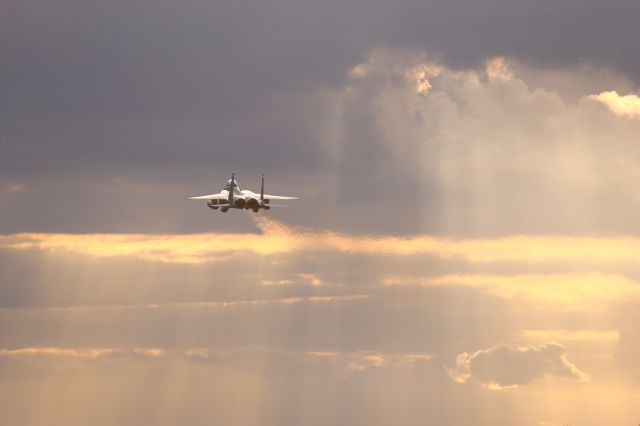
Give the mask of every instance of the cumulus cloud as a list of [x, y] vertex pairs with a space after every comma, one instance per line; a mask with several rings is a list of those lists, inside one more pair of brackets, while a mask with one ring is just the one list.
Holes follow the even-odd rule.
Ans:
[[597, 95], [590, 95], [589, 98], [600, 102], [607, 106], [613, 113], [623, 117], [634, 118], [640, 117], [640, 97], [634, 94], [625, 95], [621, 95], [614, 91], [610, 91], [606, 92], [603, 92]]
[[[183, 124], [179, 132], [197, 133], [199, 158], [216, 159], [233, 157], [241, 160], [244, 177], [267, 164], [278, 169], [273, 184], [280, 191], [303, 196], [294, 208], [268, 212], [289, 223], [337, 230], [344, 233], [406, 235], [421, 233], [469, 238], [480, 238], [519, 234], [532, 235], [604, 235], [637, 233], [636, 220], [640, 199], [632, 184], [640, 175], [637, 140], [640, 122], [613, 114], [583, 94], [627, 90], [622, 74], [611, 78], [611, 87], [602, 87], [600, 74], [577, 68], [552, 71], [533, 83], [534, 67], [513, 57], [489, 57], [484, 66], [451, 67], [431, 54], [409, 49], [378, 49], [340, 69], [340, 79], [287, 93], [260, 112], [259, 137], [245, 133], [246, 120], [238, 120], [242, 127], [211, 138], [212, 130], [197, 123]], [[192, 193], [197, 185], [208, 185], [221, 174], [212, 175], [210, 164], [189, 167], [188, 173], [178, 164], [164, 164], [160, 167], [127, 173], [119, 183], [110, 178], [46, 177], [37, 182], [30, 178], [10, 177], [28, 186], [31, 197], [5, 196], [0, 226], [5, 230], [54, 230], [171, 233], [249, 228], [250, 222], [240, 215], [215, 216], [201, 205], [168, 202], [150, 212], [160, 199], [176, 199]], [[565, 81], [580, 81], [579, 97], [568, 99], [558, 88], [543, 85], [557, 74]], [[235, 150], [237, 140], [264, 141], [262, 133], [271, 131], [271, 142]], [[202, 143], [203, 134], [209, 139], [235, 141], [223, 146]], [[281, 136], [294, 126], [296, 135]], [[154, 122], [154, 141], [161, 131]], [[289, 152], [286, 161], [278, 152]], [[113, 209], [126, 204], [127, 209]]]
[[[340, 211], [341, 228], [361, 229], [367, 224], [378, 229], [420, 229], [432, 233], [453, 235], [540, 234], [602, 234], [612, 230], [633, 230], [635, 222], [625, 212], [640, 211], [640, 198], [635, 196], [631, 183], [640, 175], [640, 164], [630, 160], [637, 152], [636, 136], [640, 130], [640, 123], [611, 114], [588, 98], [568, 99], [552, 88], [532, 87], [518, 73], [524, 66], [509, 58], [499, 57], [488, 60], [483, 69], [453, 69], [420, 52], [377, 50], [365, 61], [351, 69], [343, 86], [336, 88], [328, 101], [335, 112], [324, 136], [329, 164], [340, 189], [336, 196], [342, 207]], [[403, 221], [397, 222], [397, 209], [378, 209], [381, 199], [387, 204], [403, 206]], [[376, 188], [375, 192], [362, 191], [363, 186]]]
[[511, 80], [514, 76], [513, 71], [507, 62], [505, 58], [501, 57], [497, 57], [491, 59], [486, 62], [486, 72], [489, 79], [506, 80]]
[[495, 390], [523, 385], [545, 376], [555, 376], [580, 381], [588, 381], [588, 376], [567, 359], [564, 347], [560, 343], [548, 342], [542, 345], [523, 347], [500, 344], [491, 348], [477, 351], [471, 354], [465, 352], [457, 355], [455, 368], [446, 368], [448, 374], [455, 382], [464, 383], [473, 378], [485, 387]]
[[[412, 55], [407, 55], [403, 52], [388, 50], [380, 50], [369, 56], [366, 62], [356, 65], [347, 72], [348, 77], [355, 83], [364, 83], [374, 88], [376, 84], [388, 84], [393, 81], [407, 84], [419, 95], [426, 95], [432, 87], [429, 79], [436, 77], [444, 70], [443, 66], [435, 62], [428, 61], [425, 54], [419, 53]], [[352, 86], [347, 86], [347, 93], [356, 93], [351, 91]]]

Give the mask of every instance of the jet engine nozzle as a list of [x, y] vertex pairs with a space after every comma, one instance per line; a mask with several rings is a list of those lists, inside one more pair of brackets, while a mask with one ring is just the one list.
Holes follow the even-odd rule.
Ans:
[[260, 204], [259, 200], [253, 197], [250, 197], [246, 199], [246, 208], [251, 209], [255, 209], [259, 208]]

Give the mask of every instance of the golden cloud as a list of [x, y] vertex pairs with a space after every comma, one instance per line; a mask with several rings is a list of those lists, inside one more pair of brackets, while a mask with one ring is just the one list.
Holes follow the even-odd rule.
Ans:
[[632, 118], [640, 117], [640, 97], [634, 94], [624, 95], [620, 95], [615, 91], [611, 91], [607, 92], [603, 92], [597, 95], [591, 95], [587, 98], [595, 100], [604, 104], [614, 113], [620, 116]]
[[45, 357], [67, 358], [82, 359], [93, 359], [122, 357], [139, 357], [152, 359], [165, 356], [165, 351], [157, 348], [75, 348], [45, 347], [27, 347], [29, 348], [9, 349], [0, 349], [0, 358]]
[[452, 239], [422, 235], [404, 237], [365, 235], [352, 235], [326, 231], [315, 231], [289, 226], [267, 219], [259, 219], [258, 224], [262, 233], [222, 234], [207, 233], [201, 234], [162, 235], [140, 234], [62, 234], [27, 233], [0, 236], [0, 249], [19, 250], [33, 249], [54, 252], [70, 252], [99, 257], [127, 256], [156, 262], [197, 264], [222, 260], [228, 258], [230, 252], [244, 251], [264, 255], [308, 251], [326, 251], [365, 254], [386, 254], [403, 256], [428, 254], [444, 258], [460, 258], [477, 263], [500, 262], [534, 262], [557, 261], [611, 262], [616, 261], [635, 262], [640, 256], [640, 239], [622, 237], [618, 238], [565, 237], [561, 236], [513, 236], [494, 239]]
[[307, 284], [313, 286], [319, 286], [323, 285], [323, 281], [320, 278], [313, 274], [307, 273], [296, 273], [293, 278], [285, 279], [280, 279], [276, 280], [268, 279], [261, 280], [260, 283], [265, 286], [283, 286], [297, 284]]
[[280, 298], [248, 300], [221, 301], [211, 302], [178, 302], [139, 304], [111, 305], [88, 305], [53, 307], [2, 308], [0, 308], [0, 313], [5, 312], [14, 312], [19, 310], [28, 311], [82, 311], [113, 310], [147, 310], [177, 308], [229, 308], [247, 306], [282, 305], [292, 305], [305, 302], [310, 303], [325, 303], [355, 301], [369, 299], [371, 295], [361, 294], [351, 294], [353, 295], [335, 296], [303, 296]]
[[566, 273], [562, 274], [518, 275], [485, 275], [475, 274], [442, 276], [432, 278], [398, 277], [384, 279], [384, 285], [457, 286], [476, 287], [485, 290], [489, 293], [505, 299], [520, 299], [539, 303], [586, 307], [599, 307], [623, 300], [640, 300], [640, 285], [634, 281], [622, 276], [596, 273]]
[[621, 333], [617, 330], [576, 330], [554, 329], [539, 329], [537, 330], [522, 330], [520, 334], [524, 340], [548, 341], [569, 342], [618, 342]]
[[490, 80], [510, 80], [514, 77], [513, 72], [509, 66], [506, 59], [503, 57], [497, 57], [489, 60], [485, 63], [485, 69], [488, 76]]
[[[57, 347], [27, 347], [14, 349], [0, 349], [0, 358], [48, 357], [82, 359], [94, 359], [133, 356], [142, 357], [151, 359], [165, 357], [181, 357], [187, 359], [205, 360], [211, 358], [219, 358], [225, 355], [236, 354], [237, 350], [228, 351], [211, 348], [190, 348], [182, 350], [170, 350], [159, 348], [79, 348]], [[365, 351], [347, 352], [335, 352], [313, 351], [301, 352], [270, 348], [261, 348], [258, 352], [262, 351], [276, 353], [285, 353], [305, 357], [327, 358], [340, 359], [350, 365], [357, 364], [363, 366], [355, 370], [360, 370], [370, 367], [399, 367], [422, 361], [429, 361], [433, 359], [433, 355], [428, 353], [396, 353], [390, 354]], [[253, 351], [247, 350], [244, 354], [251, 354]]]
[[183, 355], [186, 359], [201, 362], [214, 362], [225, 359], [262, 358], [255, 354], [262, 355], [267, 354], [280, 356], [284, 359], [306, 361], [316, 364], [321, 363], [326, 366], [330, 366], [337, 372], [346, 376], [356, 373], [360, 373], [370, 369], [391, 369], [409, 367], [417, 363], [433, 360], [433, 355], [429, 353], [384, 353], [369, 351], [347, 351], [343, 352], [331, 351], [296, 351], [274, 348], [258, 348], [254, 351], [242, 350], [224, 350], [209, 348], [196, 348], [185, 351]]

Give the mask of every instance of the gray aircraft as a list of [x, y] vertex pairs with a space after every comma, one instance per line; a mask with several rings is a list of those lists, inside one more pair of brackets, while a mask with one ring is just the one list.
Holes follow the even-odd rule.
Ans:
[[230, 208], [252, 210], [257, 213], [260, 209], [268, 210], [272, 207], [281, 207], [281, 205], [274, 205], [270, 204], [270, 200], [294, 200], [298, 199], [297, 197], [270, 195], [264, 194], [264, 175], [262, 175], [261, 189], [259, 195], [249, 190], [241, 190], [235, 178], [235, 173], [232, 173], [231, 178], [219, 193], [199, 196], [189, 197], [188, 200], [207, 200], [207, 206], [214, 210], [220, 209], [223, 213], [227, 212]]

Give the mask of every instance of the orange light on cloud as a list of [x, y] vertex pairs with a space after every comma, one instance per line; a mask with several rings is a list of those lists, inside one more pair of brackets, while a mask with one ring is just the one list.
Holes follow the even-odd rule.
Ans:
[[521, 330], [520, 334], [522, 338], [528, 341], [535, 340], [533, 341], [584, 342], [598, 341], [601, 342], [612, 342], [617, 343], [619, 339], [620, 333], [618, 330], [575, 330], [553, 329], [541, 329], [539, 330]]
[[109, 305], [88, 305], [53, 307], [0, 308], [0, 313], [6, 312], [27, 311], [82, 311], [149, 310], [177, 308], [178, 309], [182, 308], [186, 309], [199, 308], [223, 309], [247, 306], [286, 305], [293, 305], [301, 303], [322, 303], [347, 302], [370, 299], [370, 295], [364, 294], [351, 294], [353, 295], [319, 296], [301, 296], [267, 299], [204, 302], [176, 302], [141, 304]]
[[610, 91], [608, 92], [603, 92], [597, 95], [591, 95], [587, 98], [595, 100], [604, 104], [614, 113], [617, 115], [625, 117], [634, 118], [640, 117], [640, 97], [634, 94], [626, 95], [621, 95], [614, 91]]
[[0, 357], [8, 357], [12, 358], [21, 357], [59, 357], [68, 358], [91, 359], [107, 358], [123, 356], [134, 356], [148, 358], [159, 358], [165, 356], [165, 350], [157, 348], [130, 348], [126, 349], [108, 348], [71, 348], [49, 347], [29, 347], [31, 348], [9, 349], [0, 349]]
[[595, 308], [622, 301], [640, 300], [640, 285], [634, 281], [622, 276], [595, 273], [565, 273], [563, 274], [517, 275], [482, 275], [478, 274], [458, 275], [450, 275], [431, 278], [405, 277], [391, 277], [384, 280], [384, 285], [457, 286], [474, 287], [482, 289], [489, 293], [505, 299], [519, 299], [534, 302], [585, 308], [586, 307]]
[[640, 239], [628, 238], [602, 238], [547, 236], [516, 236], [493, 239], [451, 239], [421, 235], [405, 237], [342, 234], [328, 231], [315, 231], [287, 226], [267, 219], [262, 219], [257, 222], [263, 233], [158, 235], [134, 234], [19, 234], [0, 236], [0, 249], [62, 251], [100, 257], [128, 256], [155, 262], [198, 264], [226, 259], [230, 252], [242, 251], [265, 255], [305, 251], [322, 251], [367, 254], [415, 255], [428, 254], [445, 258], [461, 258], [474, 263], [507, 262], [583, 261], [588, 262], [634, 262], [640, 259]]

